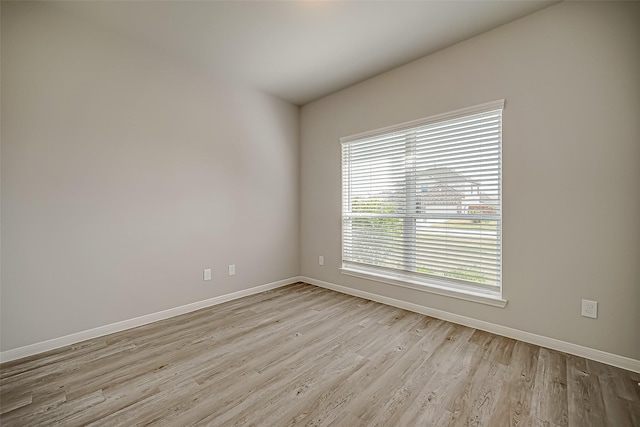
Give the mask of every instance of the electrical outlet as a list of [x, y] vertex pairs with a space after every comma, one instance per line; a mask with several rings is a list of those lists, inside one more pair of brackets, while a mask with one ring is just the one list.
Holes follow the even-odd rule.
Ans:
[[208, 281], [212, 280], [212, 270], [210, 269], [207, 269], [203, 270], [203, 279], [204, 281]]
[[582, 301], [582, 308], [581, 315], [585, 317], [596, 318], [597, 318], [597, 301], [583, 300]]
[[236, 273], [236, 268], [235, 264], [228, 266], [228, 275], [231, 276], [235, 275]]
[[319, 265], [323, 266], [324, 264], [324, 258], [323, 256], [319, 256], [318, 261]]

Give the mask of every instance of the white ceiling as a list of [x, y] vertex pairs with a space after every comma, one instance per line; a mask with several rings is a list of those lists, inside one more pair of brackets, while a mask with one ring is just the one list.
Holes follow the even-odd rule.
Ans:
[[541, 9], [557, 1], [475, 1], [288, 1], [215, 1], [60, 2], [55, 4], [80, 16], [108, 26], [215, 72], [232, 76], [245, 84], [301, 105]]

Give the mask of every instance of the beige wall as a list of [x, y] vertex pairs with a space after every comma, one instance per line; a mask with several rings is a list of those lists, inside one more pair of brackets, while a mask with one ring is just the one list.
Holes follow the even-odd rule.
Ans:
[[[640, 3], [580, 3], [570, 2], [554, 6], [302, 107], [301, 119], [301, 274], [309, 277], [351, 287], [637, 359], [640, 355], [640, 27]], [[501, 309], [342, 275], [337, 271], [340, 264], [340, 137], [499, 99], [506, 99], [503, 133], [504, 191], [504, 297], [509, 300], [508, 307]], [[579, 316], [582, 297], [599, 301], [599, 318], [595, 320]], [[325, 255], [325, 266], [318, 266], [318, 255]]]
[[[290, 104], [193, 69], [178, 58], [172, 58], [110, 32], [60, 14], [49, 4], [2, 2], [1, 128], [1, 347], [3, 351], [298, 275], [303, 275], [635, 358], [640, 359], [640, 100], [640, 9], [637, 3], [562, 3], [303, 107], [301, 119], [300, 163], [298, 159], [298, 110]], [[340, 137], [505, 97], [504, 126], [504, 294], [510, 305], [501, 309], [340, 275]], [[579, 316], [581, 297], [599, 301], [599, 320]], [[202, 268], [213, 268], [214, 281], [202, 282]], [[236, 263], [238, 275], [226, 276], [226, 265]], [[325, 266], [317, 265], [317, 255], [325, 255]]]
[[[51, 5], [26, 2], [2, 4], [2, 268], [1, 347], [3, 351], [298, 275], [298, 108], [283, 101], [197, 72], [181, 62], [90, 24], [61, 14]], [[202, 268], [213, 267], [213, 282], [202, 282]], [[225, 268], [234, 262], [238, 275], [229, 278]]]

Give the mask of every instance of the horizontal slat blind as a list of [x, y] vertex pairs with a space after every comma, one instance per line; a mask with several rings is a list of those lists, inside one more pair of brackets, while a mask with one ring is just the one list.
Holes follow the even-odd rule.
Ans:
[[348, 140], [342, 144], [343, 186], [342, 226], [343, 230], [343, 266], [409, 274], [413, 278], [435, 278], [453, 284], [478, 287], [492, 291], [501, 287], [501, 147], [502, 105], [494, 105], [487, 111], [475, 112], [435, 122], [427, 119], [426, 123]]

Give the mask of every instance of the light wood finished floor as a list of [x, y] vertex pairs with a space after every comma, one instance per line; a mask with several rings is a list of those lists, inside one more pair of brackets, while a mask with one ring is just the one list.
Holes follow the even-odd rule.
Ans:
[[640, 375], [573, 356], [305, 284], [296, 284], [82, 343], [0, 366], [0, 423], [4, 426], [75, 425], [262, 426], [510, 426], [640, 426]]

